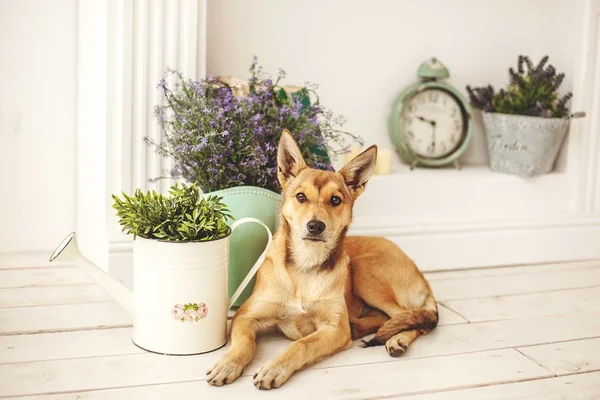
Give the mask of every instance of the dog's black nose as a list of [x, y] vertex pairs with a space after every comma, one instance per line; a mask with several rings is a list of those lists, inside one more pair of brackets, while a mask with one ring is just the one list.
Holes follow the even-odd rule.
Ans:
[[322, 221], [316, 220], [312, 220], [307, 223], [307, 228], [310, 234], [314, 235], [318, 235], [322, 233], [325, 229], [325, 225]]

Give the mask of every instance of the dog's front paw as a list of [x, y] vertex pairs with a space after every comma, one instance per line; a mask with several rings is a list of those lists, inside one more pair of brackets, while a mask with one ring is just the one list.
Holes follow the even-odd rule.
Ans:
[[253, 382], [256, 387], [260, 389], [267, 390], [274, 388], [278, 388], [287, 381], [294, 371], [293, 369], [286, 365], [277, 363], [274, 361], [269, 361], [254, 375]]
[[225, 356], [215, 364], [207, 373], [207, 380], [208, 384], [215, 386], [220, 386], [231, 383], [241, 375], [244, 366], [240, 363], [234, 360], [230, 359], [226, 356]]

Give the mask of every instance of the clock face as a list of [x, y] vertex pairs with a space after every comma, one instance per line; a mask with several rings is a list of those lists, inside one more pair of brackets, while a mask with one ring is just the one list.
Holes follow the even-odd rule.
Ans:
[[443, 158], [451, 154], [459, 148], [466, 136], [466, 127], [465, 114], [460, 103], [450, 92], [437, 88], [432, 88], [421, 91], [410, 99], [406, 105], [401, 120], [402, 131], [405, 136], [405, 141], [413, 152], [419, 157], [432, 159]]

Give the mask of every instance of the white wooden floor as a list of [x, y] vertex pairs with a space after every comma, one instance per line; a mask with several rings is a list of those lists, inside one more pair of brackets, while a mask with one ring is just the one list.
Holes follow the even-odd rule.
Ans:
[[388, 357], [383, 347], [366, 348], [354, 347], [294, 375], [282, 388], [268, 392], [255, 389], [250, 378], [258, 367], [281, 352], [290, 343], [284, 337], [272, 334], [260, 338], [255, 359], [235, 383], [221, 388], [209, 386], [204, 380], [206, 370], [226, 349], [199, 356], [175, 357], [146, 353], [130, 343], [131, 319], [80, 271], [69, 265], [52, 266], [42, 263], [0, 265], [0, 398], [53, 399], [230, 399], [370, 399], [408, 397], [412, 399], [600, 399], [600, 261], [436, 273], [427, 274], [440, 304], [440, 325], [428, 335], [419, 338], [401, 358]]

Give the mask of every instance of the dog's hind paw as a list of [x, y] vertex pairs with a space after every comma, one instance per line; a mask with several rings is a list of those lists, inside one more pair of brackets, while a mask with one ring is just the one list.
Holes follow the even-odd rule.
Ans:
[[240, 376], [243, 370], [243, 366], [239, 363], [228, 359], [226, 355], [219, 361], [207, 372], [207, 376], [206, 380], [209, 385], [220, 386], [231, 383]]
[[369, 338], [365, 338], [363, 339], [359, 342], [359, 346], [364, 348], [369, 347], [378, 346], [382, 344], [376, 337], [377, 336], [373, 335]]
[[408, 344], [403, 343], [399, 337], [395, 336], [387, 341], [385, 345], [386, 350], [390, 356], [394, 357], [398, 357], [405, 353], [408, 347]]
[[378, 346], [382, 344], [375, 340], [375, 336], [373, 333], [372, 335], [368, 335], [363, 338], [357, 342], [359, 347], [366, 348], [364, 347], [369, 347]]

